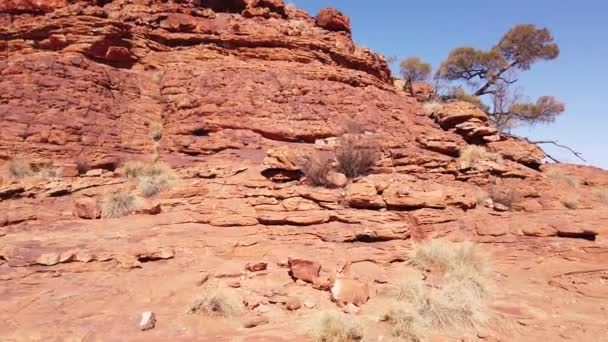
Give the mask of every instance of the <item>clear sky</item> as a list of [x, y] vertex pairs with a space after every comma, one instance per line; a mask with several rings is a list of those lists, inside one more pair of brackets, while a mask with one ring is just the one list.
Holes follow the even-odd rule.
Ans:
[[[523, 87], [527, 95], [533, 100], [542, 95], [551, 95], [566, 103], [566, 112], [559, 117], [556, 123], [529, 128], [523, 127], [512, 132], [536, 140], [556, 140], [582, 153], [588, 163], [608, 169], [608, 47], [608, 0], [516, 0], [504, 1], [470, 0], [453, 1], [443, 0], [411, 1], [403, 0], [291, 0], [298, 7], [306, 10], [313, 16], [322, 8], [328, 6], [335, 7], [350, 16], [354, 40], [361, 45], [388, 56], [395, 56], [401, 59], [411, 56], [418, 56], [437, 67], [453, 48], [465, 45], [488, 49], [513, 25], [529, 23], [549, 28], [562, 51], [556, 60], [539, 62], [529, 71], [520, 73], [518, 85]], [[560, 160], [581, 163], [567, 151], [548, 147], [547, 151]], [[393, 72], [398, 71], [398, 63], [394, 63]]]

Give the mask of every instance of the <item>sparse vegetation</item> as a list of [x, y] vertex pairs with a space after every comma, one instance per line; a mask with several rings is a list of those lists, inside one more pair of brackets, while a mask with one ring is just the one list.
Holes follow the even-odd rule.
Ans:
[[171, 187], [177, 178], [174, 172], [167, 164], [160, 162], [156, 162], [148, 164], [137, 161], [132, 161], [126, 162], [121, 166], [122, 173], [125, 178], [137, 179], [139, 188], [145, 196], [153, 196]]
[[61, 167], [53, 165], [52, 163], [45, 163], [40, 165], [34, 166], [34, 170], [36, 175], [42, 178], [48, 179], [49, 178], [56, 178], [61, 176], [61, 171], [62, 171]]
[[343, 132], [346, 134], [363, 134], [367, 131], [366, 130], [365, 126], [358, 121], [357, 121], [353, 119], [349, 118], [344, 121], [343, 126]]
[[124, 191], [109, 192], [102, 198], [101, 205], [101, 218], [117, 218], [132, 214], [141, 206], [141, 199], [136, 195], [132, 193]]
[[410, 263], [414, 266], [423, 270], [437, 270], [443, 272], [451, 272], [461, 269], [473, 268], [477, 272], [485, 275], [488, 271], [488, 264], [486, 255], [474, 243], [470, 242], [454, 243], [441, 240], [430, 240], [415, 247], [410, 254]]
[[362, 175], [366, 174], [376, 161], [378, 158], [378, 152], [376, 147], [370, 143], [365, 143], [355, 136], [348, 137], [343, 137], [338, 147], [335, 152], [338, 170], [349, 178], [353, 178]]
[[163, 131], [163, 124], [157, 121], [151, 121], [149, 125], [149, 134], [151, 138], [155, 141], [157, 141], [161, 140]]
[[207, 289], [207, 292], [199, 299], [195, 300], [189, 308], [188, 313], [192, 314], [196, 313], [200, 313], [213, 316], [228, 317], [226, 318], [232, 317], [240, 313], [242, 309], [242, 304], [235, 294], [231, 293], [226, 289], [216, 288], [218, 289]]
[[422, 106], [425, 113], [425, 114], [429, 115], [429, 116], [438, 112], [443, 108], [443, 104], [441, 102], [435, 101], [431, 101], [423, 104]]
[[427, 80], [430, 74], [432, 69], [430, 64], [424, 62], [418, 57], [411, 57], [404, 60], [400, 63], [400, 71], [402, 76], [405, 81], [405, 90], [409, 92], [412, 95], [414, 95], [413, 86], [413, 82], [421, 82]]
[[315, 186], [327, 186], [328, 184], [327, 177], [332, 168], [334, 161], [333, 156], [325, 153], [316, 152], [307, 157], [303, 163], [301, 169], [305, 176], [308, 183]]
[[571, 210], [574, 210], [578, 208], [579, 202], [577, 198], [567, 197], [562, 197], [560, 201], [564, 207], [565, 207]]
[[335, 311], [325, 311], [318, 314], [308, 323], [307, 321], [306, 332], [313, 342], [345, 342], [360, 341], [363, 339], [364, 333], [363, 327], [353, 317], [349, 317], [345, 314]]
[[563, 172], [563, 171], [556, 169], [552, 169], [547, 172], [547, 176], [567, 184], [575, 188], [579, 188], [581, 185], [581, 180], [573, 176], [568, 175]]
[[495, 161], [499, 161], [502, 159], [500, 154], [489, 152], [485, 147], [476, 145], [470, 145], [460, 151], [460, 155], [459, 160], [461, 162], [465, 162], [470, 164], [474, 164], [477, 162], [484, 160]]
[[18, 179], [20, 179], [34, 175], [34, 171], [31, 164], [22, 160], [14, 159], [16, 160], [11, 160], [8, 164], [8, 172], [11, 177]]
[[21, 179], [34, 176], [46, 179], [52, 178], [56, 178], [61, 176], [61, 167], [53, 165], [52, 163], [33, 164], [22, 160], [13, 160], [8, 163], [8, 172], [10, 176], [17, 179]]
[[454, 243], [437, 240], [432, 240], [415, 247], [410, 256], [410, 263], [422, 270], [431, 270], [442, 273], [445, 278], [445, 284], [439, 288], [430, 287], [419, 281], [411, 281], [401, 284], [394, 294], [394, 303], [384, 316], [383, 320], [391, 324], [393, 336], [408, 341], [419, 341], [424, 337], [433, 333], [443, 333], [456, 331], [463, 332], [475, 329], [483, 325], [486, 320], [486, 306], [485, 299], [490, 296], [489, 266], [485, 255], [477, 246], [470, 242]]
[[594, 193], [602, 200], [607, 203], [608, 203], [608, 188], [606, 187], [598, 187], [594, 189]]

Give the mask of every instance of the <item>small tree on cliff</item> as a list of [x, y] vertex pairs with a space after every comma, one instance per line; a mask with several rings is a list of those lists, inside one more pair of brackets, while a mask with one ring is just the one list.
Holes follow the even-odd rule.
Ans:
[[413, 82], [419, 82], [427, 80], [431, 72], [431, 65], [422, 61], [419, 57], [411, 57], [404, 60], [400, 63], [400, 69], [402, 76], [405, 81], [405, 90], [409, 91], [412, 96], [414, 94], [413, 87]]
[[450, 52], [448, 59], [441, 63], [436, 78], [451, 81], [462, 81], [474, 90], [469, 95], [461, 87], [455, 97], [461, 98], [477, 105], [483, 104], [481, 97], [489, 97], [491, 106], [480, 106], [488, 115], [492, 123], [501, 131], [507, 129], [520, 122], [530, 123], [545, 122], [553, 122], [557, 116], [565, 110], [565, 105], [550, 96], [542, 96], [535, 102], [523, 102], [521, 97], [513, 90], [512, 85], [518, 81], [515, 77], [517, 72], [529, 70], [533, 64], [539, 61], [555, 59], [559, 54], [559, 48], [548, 29], [544, 28], [538, 28], [533, 25], [517, 25], [510, 29], [493, 48], [488, 51], [481, 50], [468, 46], [456, 48]]

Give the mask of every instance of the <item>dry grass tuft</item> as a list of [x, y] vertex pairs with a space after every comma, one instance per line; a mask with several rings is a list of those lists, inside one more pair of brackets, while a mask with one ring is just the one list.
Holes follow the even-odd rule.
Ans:
[[327, 176], [333, 167], [334, 159], [332, 155], [325, 153], [316, 152], [306, 158], [301, 167], [302, 171], [306, 177], [307, 182], [311, 185], [318, 186], [328, 186]]
[[163, 131], [163, 124], [157, 121], [154, 121], [149, 123], [149, 134], [151, 138], [155, 141], [160, 141], [162, 137]]
[[484, 160], [496, 161], [497, 162], [502, 160], [500, 154], [489, 152], [485, 147], [476, 145], [470, 145], [460, 151], [460, 156], [458, 160], [461, 162], [465, 162], [470, 164], [474, 164], [477, 162]]
[[33, 164], [25, 161], [19, 160], [11, 160], [8, 165], [8, 172], [10, 176], [17, 179], [21, 179], [34, 176], [46, 179], [61, 177], [61, 167], [53, 165], [52, 163]]
[[137, 179], [139, 188], [145, 196], [153, 196], [169, 188], [173, 185], [177, 178], [174, 172], [167, 164], [160, 162], [156, 162], [148, 164], [137, 161], [132, 161], [126, 162], [121, 166], [123, 176], [127, 178]]
[[363, 327], [352, 317], [350, 317], [343, 313], [335, 311], [325, 311], [318, 314], [309, 322], [307, 322], [306, 332], [313, 342], [343, 342], [360, 341], [363, 339], [364, 333]]
[[439, 333], [464, 332], [473, 331], [483, 325], [487, 320], [486, 314], [487, 308], [486, 301], [491, 295], [491, 286], [488, 277], [490, 269], [486, 256], [476, 245], [470, 242], [454, 243], [438, 240], [431, 240], [415, 247], [410, 256], [410, 263], [423, 270], [433, 270], [443, 272], [446, 282], [441, 288], [428, 287], [421, 281], [411, 281], [401, 284], [394, 295], [394, 303], [382, 319], [392, 325], [392, 332], [394, 336], [406, 341], [419, 341], [425, 336]]
[[579, 188], [582, 184], [581, 180], [576, 177], [572, 176], [566, 174], [560, 170], [556, 169], [552, 169], [547, 172], [547, 176], [567, 184], [575, 188]]
[[51, 163], [46, 163], [34, 167], [35, 172], [37, 176], [47, 179], [52, 178], [56, 178], [61, 177], [62, 172], [62, 168], [58, 166], [56, 166]]
[[353, 178], [362, 175], [366, 174], [373, 165], [379, 159], [378, 148], [371, 143], [362, 142], [358, 137], [351, 136], [342, 138], [340, 144], [335, 150], [335, 154], [338, 170], [344, 174], [349, 178]]
[[560, 199], [560, 201], [564, 207], [569, 208], [567, 209], [573, 210], [577, 209], [579, 204], [579, 200], [576, 198], [566, 197], [564, 197]]
[[206, 293], [201, 298], [194, 301], [187, 312], [191, 314], [198, 313], [202, 313], [207, 315], [225, 317], [229, 318], [239, 314], [242, 309], [242, 302], [238, 299], [236, 295], [225, 289], [216, 288], [218, 289], [208, 289]]
[[22, 179], [31, 176], [35, 174], [31, 164], [22, 160], [16, 160], [11, 160], [8, 164], [8, 172], [11, 177], [18, 179]]
[[123, 191], [118, 191], [114, 192], [108, 193], [102, 198], [101, 205], [101, 218], [116, 218], [126, 216], [131, 214], [141, 207], [141, 199], [135, 194]]
[[441, 240], [430, 240], [415, 247], [410, 254], [409, 259], [411, 265], [423, 270], [436, 270], [449, 273], [459, 270], [470, 270], [482, 274], [487, 274], [489, 271], [487, 256], [477, 245], [472, 242], [468, 241], [457, 243]]
[[344, 121], [342, 130], [344, 134], [363, 134], [366, 132], [366, 128], [360, 122], [350, 118], [348, 118]]
[[604, 187], [598, 187], [593, 190], [593, 191], [601, 200], [608, 203], [608, 188]]
[[443, 104], [441, 102], [435, 101], [431, 101], [423, 104], [423, 109], [426, 114], [430, 116], [438, 112], [443, 108]]

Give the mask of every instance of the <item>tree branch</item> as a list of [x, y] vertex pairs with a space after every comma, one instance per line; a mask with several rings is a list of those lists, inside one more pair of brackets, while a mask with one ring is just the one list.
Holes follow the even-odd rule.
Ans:
[[[569, 147], [565, 145], [560, 144], [556, 141], [550, 141], [552, 140], [546, 141], [531, 141], [527, 139], [525, 139], [529, 141], [528, 142], [539, 145], [540, 144], [551, 144], [558, 147], [565, 149], [569, 151], [580, 160], [586, 163], [587, 161], [582, 157], [582, 153], [576, 151]], [[548, 158], [559, 164], [561, 162], [550, 156], [545, 152]]]
[[513, 61], [513, 62], [509, 64], [503, 68], [498, 71], [498, 73], [491, 78], [479, 89], [473, 94], [476, 96], [481, 96], [485, 94], [489, 94], [488, 89], [498, 81], [504, 73], [513, 67], [517, 65], [518, 61]]

